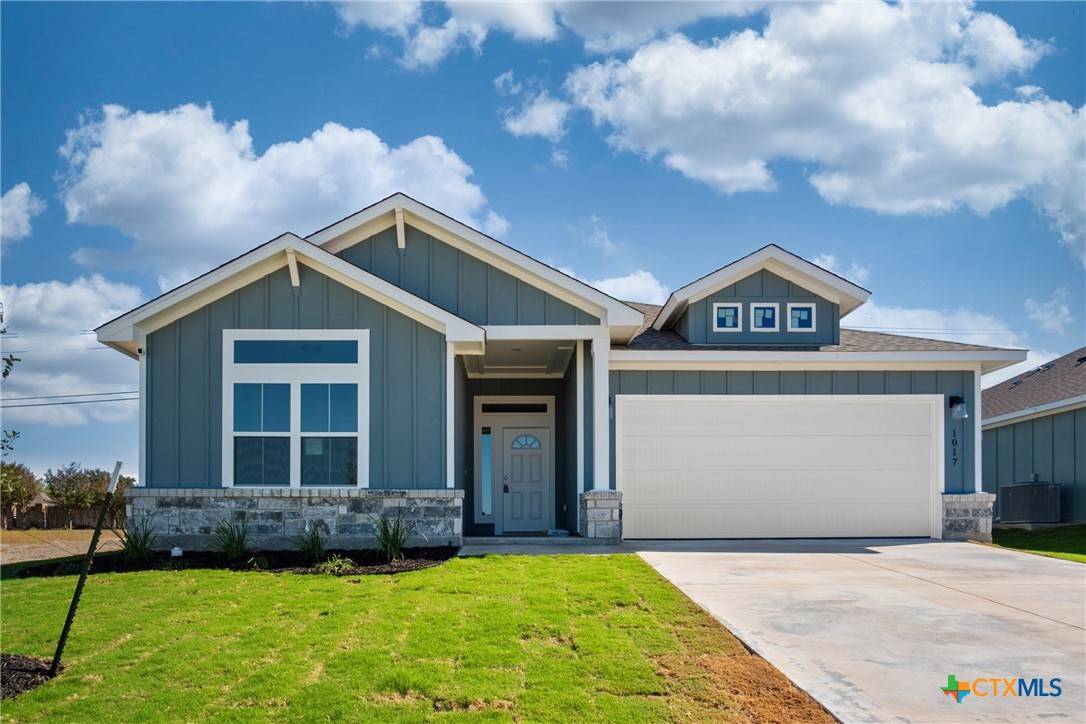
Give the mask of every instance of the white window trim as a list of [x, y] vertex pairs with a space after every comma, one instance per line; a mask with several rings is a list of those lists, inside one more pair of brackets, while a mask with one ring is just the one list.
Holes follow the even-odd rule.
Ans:
[[[742, 309], [742, 303], [712, 303], [712, 332], [743, 332]], [[738, 325], [734, 328], [718, 327], [718, 308], [733, 308], [737, 310], [736, 318]]]
[[[754, 302], [750, 304], [750, 332], [780, 332], [780, 304], [776, 302], [771, 303], [763, 302]], [[773, 307], [775, 311], [774, 318], [775, 323], [772, 328], [758, 327], [755, 324], [755, 311], [759, 308], [764, 308], [767, 307]]]
[[[301, 488], [301, 383], [327, 384], [349, 383], [358, 384], [357, 459], [357, 488], [369, 488], [369, 412], [370, 408], [369, 391], [370, 364], [369, 359], [369, 330], [250, 330], [228, 329], [223, 331], [222, 392], [222, 488], [234, 487], [233, 387], [235, 383], [290, 383], [290, 472], [289, 489]], [[354, 340], [358, 342], [358, 362], [353, 364], [234, 364], [234, 341], [243, 340], [309, 340]], [[350, 434], [329, 433], [321, 436], [346, 437]]]
[[[787, 303], [787, 332], [812, 333], [816, 332], [817, 322], [817, 303]], [[811, 328], [792, 327], [792, 310], [795, 308], [806, 308], [811, 310]]]

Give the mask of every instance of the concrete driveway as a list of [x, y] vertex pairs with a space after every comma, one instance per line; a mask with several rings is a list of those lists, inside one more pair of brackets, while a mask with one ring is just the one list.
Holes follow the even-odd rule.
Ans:
[[[1086, 721], [1086, 565], [958, 542], [879, 539], [875, 540], [733, 541], [628, 541], [624, 543], [730, 630], [845, 722]], [[1007, 684], [981, 684], [959, 704], [941, 691], [949, 674], [969, 683], [977, 679], [1043, 678], [1046, 693], [1053, 693], [1048, 680], [1060, 678], [1061, 696], [1003, 696]]]

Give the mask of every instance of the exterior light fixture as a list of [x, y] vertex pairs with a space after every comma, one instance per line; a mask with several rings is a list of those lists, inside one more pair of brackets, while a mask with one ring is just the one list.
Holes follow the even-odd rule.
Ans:
[[969, 415], [968, 409], [965, 400], [959, 396], [951, 396], [949, 399], [949, 407], [951, 411], [951, 419], [956, 420], [967, 419]]

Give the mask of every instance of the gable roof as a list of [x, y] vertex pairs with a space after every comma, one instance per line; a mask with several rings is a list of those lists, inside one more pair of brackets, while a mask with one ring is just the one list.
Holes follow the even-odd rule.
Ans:
[[100, 342], [135, 358], [147, 335], [192, 312], [283, 267], [290, 267], [292, 279], [296, 285], [297, 263], [301, 263], [445, 335], [449, 342], [462, 343], [462, 350], [482, 349], [486, 335], [483, 329], [372, 274], [343, 260], [294, 234], [286, 233], [98, 327], [95, 331]]
[[982, 396], [983, 423], [1005, 422], [1029, 415], [1051, 412], [1078, 404], [1086, 404], [1086, 347], [1082, 347], [1057, 359], [1039, 366], [983, 391]]
[[769, 369], [784, 362], [842, 361], [847, 362], [940, 362], [979, 363], [983, 373], [997, 370], [1026, 359], [1026, 351], [842, 328], [839, 343], [823, 345], [738, 345], [692, 344], [672, 329], [658, 329], [655, 324], [665, 308], [657, 305], [627, 302], [643, 312], [643, 322], [638, 332], [627, 345], [612, 345], [612, 360], [645, 362], [664, 361], [669, 353], [682, 352], [691, 353], [684, 359], [696, 365], [697, 360], [744, 363], [765, 363]]
[[[626, 341], [635, 334], [643, 316], [635, 309], [593, 287], [506, 245], [402, 193], [397, 193], [308, 236], [307, 240], [334, 255], [394, 225], [401, 232], [403, 224], [407, 224], [464, 252], [531, 284], [576, 307], [592, 313], [610, 328], [612, 341]], [[401, 233], [398, 243], [404, 243]]]
[[840, 306], [840, 316], [846, 315], [864, 303], [870, 295], [869, 291], [774, 244], [770, 244], [673, 292], [653, 323], [654, 329], [661, 330], [671, 326], [689, 305], [756, 272], [765, 269], [814, 293]]

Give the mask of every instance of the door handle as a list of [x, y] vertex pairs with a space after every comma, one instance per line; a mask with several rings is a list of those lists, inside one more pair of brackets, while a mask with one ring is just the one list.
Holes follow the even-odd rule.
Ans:
[[508, 493], [509, 491], [509, 487], [506, 483], [504, 486], [503, 484], [503, 493]]

